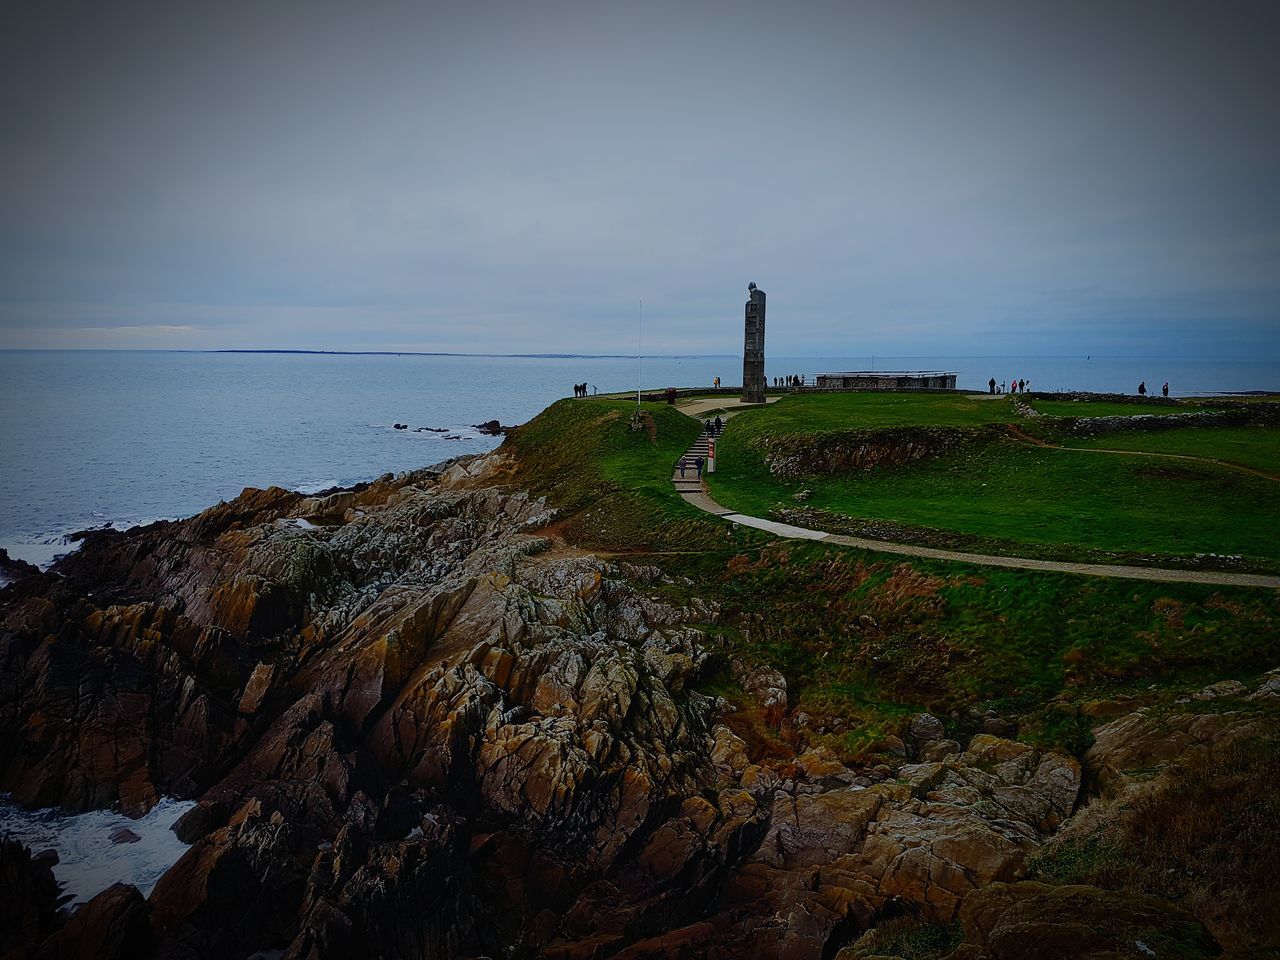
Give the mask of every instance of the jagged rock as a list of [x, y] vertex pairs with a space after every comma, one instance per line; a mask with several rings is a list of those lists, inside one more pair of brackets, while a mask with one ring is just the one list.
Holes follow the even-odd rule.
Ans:
[[34, 954], [34, 960], [131, 960], [149, 955], [154, 938], [150, 922], [150, 907], [135, 886], [118, 883], [109, 887], [81, 906], [63, 928], [43, 942]]
[[296, 914], [302, 901], [306, 876], [300, 852], [298, 832], [279, 811], [267, 812], [259, 800], [250, 801], [232, 817], [228, 825], [195, 843], [161, 879], [149, 899], [157, 927], [202, 954], [225, 955], [237, 952], [249, 953], [263, 945], [290, 941], [296, 922]]
[[779, 725], [786, 711], [788, 702], [787, 683], [784, 677], [779, 671], [766, 667], [749, 668], [735, 661], [733, 668], [733, 672], [744, 692], [755, 701], [758, 706], [765, 711], [767, 722], [774, 726]]
[[[545, 501], [513, 486], [512, 460], [500, 452], [307, 498], [281, 490], [251, 491], [186, 521], [93, 536], [59, 571], [0, 597], [0, 784], [24, 802], [144, 809], [163, 793], [199, 799], [174, 830], [193, 845], [157, 885], [150, 902], [157, 956], [242, 956], [274, 949], [295, 960], [354, 956], [674, 957], [681, 954], [804, 958], [829, 954], [843, 936], [895, 911], [947, 923], [967, 896], [988, 883], [1011, 880], [1075, 805], [1082, 774], [1073, 759], [984, 733], [962, 750], [934, 716], [916, 717], [909, 736], [920, 762], [854, 770], [799, 714], [788, 721], [788, 683], [775, 668], [729, 664], [751, 703], [736, 714], [697, 691], [709, 655], [698, 625], [718, 622], [720, 607], [706, 600], [670, 601], [662, 570], [583, 555], [545, 530], [556, 513]], [[1155, 729], [1100, 730], [1096, 769], [1129, 770], [1157, 754]], [[109, 939], [137, 923], [133, 897], [119, 890], [83, 917]], [[1206, 746], [1238, 719], [1196, 727]], [[881, 746], [905, 759], [909, 749], [896, 735]]]
[[125, 827], [119, 827], [110, 834], [109, 840], [114, 844], [129, 844], [138, 842], [142, 839], [137, 833]]
[[207, 798], [201, 800], [174, 823], [172, 829], [178, 839], [189, 845], [226, 824], [232, 811], [227, 808], [226, 804], [215, 799]]
[[1210, 700], [1225, 697], [1241, 697], [1249, 692], [1248, 688], [1238, 680], [1223, 680], [1205, 687], [1192, 695], [1195, 700]]
[[899, 768], [896, 774], [897, 778], [909, 786], [913, 794], [920, 796], [925, 795], [944, 780], [948, 769], [940, 762], [925, 762], [927, 763], [904, 765]]
[[320, 519], [342, 518], [348, 509], [352, 508], [357, 502], [358, 495], [356, 491], [338, 491], [326, 496], [314, 497], [308, 497], [300, 502], [295, 509], [298, 516]]
[[896, 735], [890, 734], [881, 739], [874, 749], [880, 752], [893, 754], [900, 757], [906, 757], [908, 752], [904, 741]]
[[849, 773], [848, 768], [826, 749], [815, 749], [806, 752], [796, 758], [795, 765], [806, 778], [812, 781], [824, 781], [830, 779], [834, 779], [838, 781]]
[[920, 745], [920, 757], [923, 762], [940, 761], [961, 753], [960, 744], [954, 740], [935, 740]]
[[1143, 956], [1156, 957], [1207, 958], [1220, 956], [1220, 948], [1200, 923], [1188, 913], [1154, 897], [1103, 890], [1086, 886], [1053, 886], [1025, 881], [1016, 883], [996, 883], [967, 896], [959, 914], [966, 940], [951, 956], [952, 960], [1123, 960]]
[[5, 548], [0, 548], [0, 589], [11, 583], [30, 577], [38, 576], [40, 572], [38, 567], [20, 559], [10, 557]]
[[259, 663], [254, 669], [245, 686], [237, 707], [237, 711], [241, 716], [252, 717], [258, 713], [271, 690], [273, 680], [276, 673], [276, 668], [274, 664]]
[[868, 824], [879, 810], [883, 800], [883, 796], [875, 791], [846, 789], [810, 796], [793, 797], [782, 793], [776, 793], [770, 819], [770, 826], [753, 859], [778, 867], [794, 868], [824, 863], [836, 856], [852, 852], [861, 842]]
[[1094, 729], [1094, 743], [1085, 754], [1085, 764], [1107, 797], [1126, 792], [1135, 783], [1149, 778], [1151, 773], [1175, 760], [1192, 759], [1197, 755], [1224, 750], [1233, 743], [1254, 738], [1274, 738], [1280, 731], [1280, 724], [1274, 716], [1235, 711], [1224, 713], [1172, 713], [1156, 717], [1139, 712], [1130, 714]]
[[59, 889], [48, 863], [35, 861], [26, 847], [14, 840], [0, 836], [0, 908], [0, 952], [5, 953], [38, 943], [58, 928]]
[[711, 750], [711, 759], [722, 776], [739, 779], [749, 762], [746, 743], [735, 735], [727, 726], [720, 724], [712, 728], [713, 744]]
[[912, 718], [909, 725], [910, 735], [918, 742], [936, 741], [943, 738], [945, 731], [942, 721], [928, 713], [921, 713]]
[[1262, 700], [1280, 697], [1280, 670], [1273, 670], [1266, 675], [1256, 690], [1246, 698], [1252, 700]]
[[1016, 726], [1009, 721], [998, 717], [986, 717], [982, 723], [982, 730], [984, 734], [1000, 737], [1012, 737], [1016, 732]]

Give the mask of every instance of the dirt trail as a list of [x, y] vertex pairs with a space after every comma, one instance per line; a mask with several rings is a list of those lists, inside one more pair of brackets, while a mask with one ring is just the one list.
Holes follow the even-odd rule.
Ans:
[[1004, 426], [1008, 433], [1016, 439], [1042, 448], [1087, 453], [1103, 453], [1128, 456], [1152, 457], [1190, 461], [1219, 466], [1280, 483], [1280, 475], [1273, 474], [1231, 461], [1194, 455], [1089, 447], [1074, 447], [1052, 444], [1028, 434], [1012, 423]]

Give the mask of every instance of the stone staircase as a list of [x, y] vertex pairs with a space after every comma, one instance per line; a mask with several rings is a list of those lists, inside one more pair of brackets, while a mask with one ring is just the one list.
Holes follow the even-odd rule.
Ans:
[[688, 465], [685, 471], [685, 476], [681, 478], [678, 462], [673, 472], [672, 481], [678, 493], [696, 493], [703, 491], [703, 486], [697, 475], [696, 459], [701, 456], [705, 461], [708, 455], [710, 436], [704, 431], [685, 454]]

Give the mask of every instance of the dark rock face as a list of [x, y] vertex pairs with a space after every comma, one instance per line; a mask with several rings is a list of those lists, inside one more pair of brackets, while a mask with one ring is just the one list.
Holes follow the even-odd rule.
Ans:
[[58, 912], [59, 894], [49, 863], [34, 860], [27, 849], [15, 841], [0, 837], [0, 955], [7, 955], [11, 950], [40, 941], [55, 931], [59, 924]]
[[40, 571], [37, 567], [25, 561], [10, 557], [5, 549], [0, 548], [0, 588], [12, 582], [29, 577], [38, 575]]
[[[911, 724], [912, 762], [872, 779], [814, 751], [781, 768], [758, 763], [695, 686], [709, 660], [698, 625], [718, 621], [714, 602], [658, 600], [661, 571], [601, 561], [542, 533], [555, 517], [546, 504], [509, 485], [511, 465], [502, 452], [323, 496], [254, 490], [191, 519], [130, 532], [94, 534], [52, 574], [12, 587], [0, 603], [0, 785], [25, 803], [145, 811], [161, 794], [199, 799], [175, 829], [191, 846], [143, 904], [130, 887], [107, 890], [62, 926], [52, 912], [57, 893], [21, 849], [0, 848], [5, 887], [28, 892], [7, 901], [13, 944], [77, 957], [94, 937], [119, 956], [238, 958], [269, 950], [300, 960], [348, 957], [821, 957], [888, 913], [950, 923], [977, 889], [1022, 878], [1027, 860], [1073, 811], [1082, 782], [1076, 760], [988, 734], [947, 742], [939, 720], [922, 714]], [[775, 669], [737, 665], [734, 676], [773, 724], [792, 724], [785, 677]]]
[[149, 955], [154, 945], [153, 931], [150, 922], [150, 907], [134, 886], [116, 883], [102, 892], [81, 907], [56, 934], [44, 941], [34, 953], [35, 960], [128, 960]]
[[939, 456], [953, 449], [976, 440], [998, 436], [999, 428], [904, 427], [889, 429], [827, 433], [816, 436], [789, 435], [764, 438], [764, 458], [773, 476], [790, 479], [895, 466]]
[[1054, 887], [1032, 882], [993, 885], [968, 897], [959, 915], [966, 941], [951, 955], [954, 960], [1120, 960], [1137, 956], [1218, 957], [1221, 952], [1215, 941], [1192, 915], [1154, 897], [1100, 890], [1094, 887], [1070, 885]]

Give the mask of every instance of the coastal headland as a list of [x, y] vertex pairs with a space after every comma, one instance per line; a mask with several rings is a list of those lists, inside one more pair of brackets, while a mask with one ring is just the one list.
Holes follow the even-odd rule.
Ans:
[[70, 915], [59, 910], [55, 863], [12, 840], [0, 840], [0, 954], [27, 957], [291, 957], [795, 958], [1260, 957], [1280, 943], [1280, 800], [1280, 592], [1274, 588], [1116, 578], [969, 564], [775, 536], [698, 510], [672, 486], [672, 470], [717, 412], [727, 415], [705, 492], [742, 514], [838, 533], [996, 555], [1265, 575], [1280, 571], [1280, 405], [1264, 400], [1143, 401], [1092, 397], [805, 394], [737, 412], [693, 396], [689, 407], [598, 396], [560, 401], [509, 434], [497, 450], [320, 496], [255, 488], [186, 520], [95, 532], [49, 572], [15, 567], [0, 597], [0, 788], [21, 806], [144, 813], [168, 796], [196, 802], [174, 828], [188, 847], [150, 893], [111, 885]]

